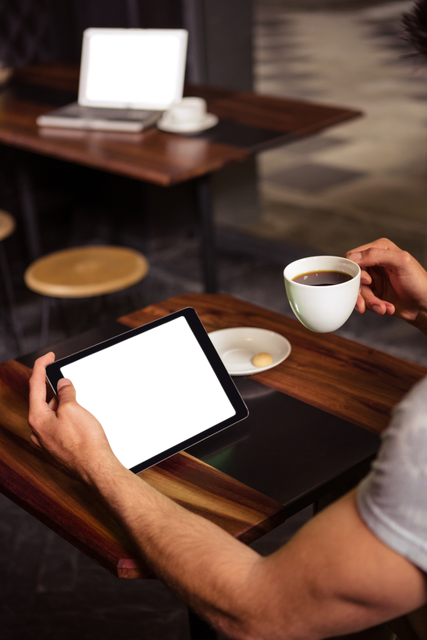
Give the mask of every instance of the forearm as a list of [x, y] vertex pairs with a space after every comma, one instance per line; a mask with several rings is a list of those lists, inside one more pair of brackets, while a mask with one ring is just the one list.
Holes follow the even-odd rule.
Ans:
[[[190, 512], [170, 500], [120, 465], [113, 468], [102, 477], [99, 473], [90, 483], [100, 495], [107, 506], [133, 541], [138, 552], [159, 578], [200, 615], [210, 621], [215, 627], [231, 637], [242, 638], [251, 638], [252, 617], [258, 607], [252, 601], [252, 594], [258, 592], [256, 575], [258, 563], [263, 560], [258, 554], [209, 521]], [[114, 473], [114, 482], [110, 481]]]
[[[183, 509], [125, 469], [114, 475], [114, 483], [97, 484], [102, 497], [134, 541], [142, 556], [165, 583], [197, 612], [229, 637], [251, 639], [267, 637], [271, 640], [312, 640], [355, 631], [383, 622], [420, 605], [425, 601], [425, 582], [418, 570], [398, 555], [390, 552], [366, 528], [355, 510], [354, 495], [347, 496], [334, 506], [309, 522], [291, 542], [271, 556], [264, 559], [211, 523]], [[405, 584], [405, 594], [402, 598], [400, 583]]]

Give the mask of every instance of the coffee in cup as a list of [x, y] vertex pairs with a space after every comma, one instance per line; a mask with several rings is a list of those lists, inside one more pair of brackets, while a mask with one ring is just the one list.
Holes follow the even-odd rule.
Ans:
[[360, 267], [354, 262], [345, 258], [333, 256], [316, 256], [298, 260], [289, 264], [284, 270], [284, 277], [287, 296], [293, 312], [303, 325], [313, 331], [322, 333], [335, 331], [343, 325], [351, 315], [356, 303], [360, 287]]

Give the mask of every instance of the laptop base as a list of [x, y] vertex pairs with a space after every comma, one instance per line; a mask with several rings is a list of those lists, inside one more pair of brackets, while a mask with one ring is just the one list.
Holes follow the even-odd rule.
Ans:
[[42, 115], [37, 118], [37, 124], [41, 126], [96, 130], [115, 131], [138, 132], [153, 126], [162, 115], [162, 111], [154, 111], [143, 109], [130, 109], [91, 107], [83, 106], [75, 102], [68, 105], [64, 106]]

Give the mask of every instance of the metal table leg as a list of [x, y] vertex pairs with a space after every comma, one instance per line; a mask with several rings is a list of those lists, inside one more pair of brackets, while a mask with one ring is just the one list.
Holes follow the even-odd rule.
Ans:
[[25, 221], [25, 228], [28, 250], [30, 261], [33, 261], [42, 255], [42, 250], [39, 225], [38, 220], [33, 189], [30, 174], [26, 166], [20, 166], [17, 171], [17, 180], [19, 188], [22, 211]]
[[215, 253], [215, 242], [211, 190], [210, 175], [206, 175], [195, 179], [196, 204], [199, 224], [200, 226], [201, 251], [201, 259], [205, 289], [205, 293], [216, 293], [218, 289]]
[[16, 313], [16, 305], [12, 282], [5, 251], [3, 244], [3, 242], [0, 242], [0, 268], [3, 278], [6, 296], [8, 302], [12, 327], [20, 354], [22, 354], [24, 349], [24, 338], [21, 325], [21, 322]]

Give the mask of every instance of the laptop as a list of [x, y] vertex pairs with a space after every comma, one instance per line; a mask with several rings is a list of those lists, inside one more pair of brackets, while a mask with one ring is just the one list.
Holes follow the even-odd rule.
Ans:
[[84, 31], [83, 38], [78, 97], [78, 101], [39, 116], [36, 121], [39, 126], [137, 132], [153, 125], [166, 109], [182, 99], [187, 50], [188, 32], [182, 29], [136, 29], [90, 28]]

